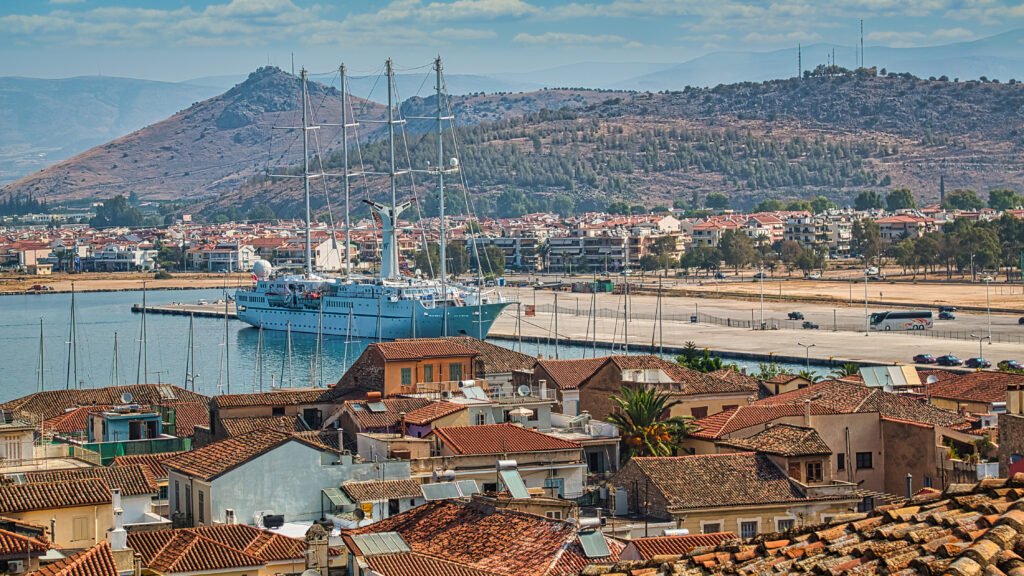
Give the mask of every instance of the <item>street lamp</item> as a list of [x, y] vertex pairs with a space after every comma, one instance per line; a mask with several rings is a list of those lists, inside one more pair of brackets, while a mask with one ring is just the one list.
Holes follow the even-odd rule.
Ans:
[[764, 305], [764, 269], [762, 265], [759, 269], [760, 291], [760, 327], [763, 331], [765, 328]]
[[[974, 334], [970, 334], [970, 337], [973, 338], [978, 339], [979, 347], [979, 353], [978, 358], [980, 360], [984, 358], [982, 351], [982, 342], [987, 338], [984, 335], [980, 336]], [[991, 345], [991, 338], [989, 337], [989, 342]], [[980, 369], [980, 363], [978, 368]]]
[[868, 272], [865, 268], [864, 275], [864, 306], [865, 328], [865, 336], [869, 335], [869, 324], [868, 301], [868, 283], [869, 277]]
[[805, 348], [805, 367], [809, 372], [809, 352], [810, 348], [816, 347], [816, 344], [804, 344], [798, 342], [797, 345]]
[[992, 324], [991, 317], [990, 294], [990, 281], [993, 279], [987, 275], [984, 279], [986, 290], [986, 298], [987, 320], [987, 328], [989, 344], [991, 344], [992, 340]]

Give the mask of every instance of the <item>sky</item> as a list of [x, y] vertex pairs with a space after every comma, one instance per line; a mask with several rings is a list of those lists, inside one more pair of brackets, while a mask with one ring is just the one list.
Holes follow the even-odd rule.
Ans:
[[924, 46], [971, 40], [1024, 27], [1024, 1], [1013, 0], [517, 0], [1, 0], [0, 5], [0, 76], [63, 77], [98, 74], [180, 82], [205, 76], [245, 74], [267, 63], [289, 69], [292, 61], [314, 72], [328, 73], [344, 60], [353, 74], [376, 72], [387, 57], [393, 57], [398, 71], [427, 66], [435, 54], [443, 55], [448, 73], [484, 74], [533, 71], [581, 62], [682, 62], [707, 53], [724, 50], [766, 51], [821, 42], [856, 45], [860, 19], [864, 20], [866, 46]]

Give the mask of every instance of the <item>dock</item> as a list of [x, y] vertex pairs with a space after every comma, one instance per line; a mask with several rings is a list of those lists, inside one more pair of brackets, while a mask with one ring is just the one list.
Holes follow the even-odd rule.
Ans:
[[[235, 302], [228, 302], [225, 311], [225, 305], [222, 301], [200, 304], [180, 303], [176, 302], [167, 304], [145, 306], [145, 313], [154, 314], [219, 318], [237, 318]], [[140, 313], [144, 310], [142, 304], [133, 304], [132, 313]]]

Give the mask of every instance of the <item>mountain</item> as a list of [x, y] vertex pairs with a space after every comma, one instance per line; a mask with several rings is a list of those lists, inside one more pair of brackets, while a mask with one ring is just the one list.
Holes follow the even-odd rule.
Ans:
[[62, 79], [42, 79], [0, 76], [0, 163], [0, 183], [7, 182], [142, 127], [161, 120], [193, 103], [217, 94], [218, 90], [201, 86], [111, 77], [90, 76]]
[[[1005, 80], [1013, 78], [1024, 79], [1024, 30], [1016, 30], [979, 40], [927, 47], [899, 48], [869, 46], [865, 47], [865, 62], [870, 66], [896, 72], [907, 72], [922, 77], [946, 75], [950, 78], [977, 79], [983, 76]], [[741, 82], [788, 78], [795, 76], [798, 69], [797, 51], [795, 47], [767, 52], [727, 51], [711, 53], [686, 62], [621, 80], [609, 86], [614, 88], [645, 91], [680, 90], [687, 86], [711, 86]], [[802, 47], [802, 65], [804, 70], [810, 70], [825, 63], [834, 50], [837, 65], [853, 69], [856, 61], [856, 47], [821, 43]]]
[[633, 78], [650, 74], [654, 74], [673, 67], [675, 63], [627, 62], [595, 62], [591, 61], [537, 70], [524, 73], [509, 73], [496, 75], [500, 78], [530, 83], [538, 87], [579, 87], [599, 89], [619, 88], [628, 89], [637, 89], [628, 85], [628, 81]]

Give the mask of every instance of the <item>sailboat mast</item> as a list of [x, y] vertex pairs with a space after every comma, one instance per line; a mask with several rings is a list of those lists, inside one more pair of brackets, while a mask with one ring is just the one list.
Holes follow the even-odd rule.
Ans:
[[113, 366], [112, 367], [112, 385], [116, 386], [120, 385], [119, 374], [119, 347], [118, 334], [115, 330], [114, 335]]
[[72, 375], [74, 379], [76, 389], [78, 385], [77, 357], [76, 326], [76, 299], [74, 283], [71, 283], [71, 313], [69, 327], [68, 350], [68, 356], [66, 380], [66, 389], [70, 389], [72, 382]]
[[143, 384], [148, 380], [148, 354], [146, 324], [146, 299], [147, 295], [146, 282], [143, 282], [143, 293], [141, 314], [139, 347], [137, 367], [136, 383]]
[[192, 383], [192, 390], [195, 391], [194, 380], [194, 373], [195, 369], [194, 360], [194, 314], [190, 314], [189, 332], [188, 339], [188, 349], [186, 352], [186, 369], [184, 383], [184, 388], [188, 391], [190, 382]]
[[442, 63], [439, 55], [435, 61], [437, 108], [437, 165], [439, 184], [439, 246], [440, 272], [442, 293], [441, 297], [442, 309], [442, 336], [447, 336], [447, 268], [446, 245], [446, 227], [444, 177], [445, 168], [443, 150], [443, 132], [442, 77]]
[[45, 348], [44, 343], [43, 320], [44, 319], [40, 318], [40, 328], [39, 351], [39, 361], [37, 382], [38, 386], [38, 391], [42, 392], [45, 388]]
[[341, 120], [343, 163], [343, 181], [345, 212], [345, 266], [346, 278], [351, 277], [351, 239], [350, 232], [351, 228], [350, 217], [350, 192], [348, 146], [348, 126], [347, 109], [348, 105], [347, 92], [346, 65], [340, 65], [341, 100]]
[[[393, 227], [397, 229], [397, 175], [395, 151], [394, 110], [393, 96], [394, 88], [394, 74], [392, 61], [389, 57], [386, 62], [386, 70], [388, 94], [388, 108], [387, 112], [390, 174], [392, 219], [394, 217]], [[391, 273], [397, 273], [396, 269]]]
[[308, 132], [310, 128], [308, 122], [308, 96], [307, 73], [304, 67], [301, 71], [302, 95], [302, 121], [303, 143], [303, 158], [304, 170], [303, 175], [305, 210], [305, 231], [306, 235], [305, 244], [306, 272], [308, 276], [312, 276], [313, 271], [311, 241], [311, 211], [309, 181]]
[[[225, 362], [226, 389], [228, 394], [231, 394], [230, 385], [230, 354], [229, 331], [228, 302], [226, 291], [225, 294], [224, 322]], [[307, 237], [307, 250], [308, 248], [308, 235]], [[308, 201], [308, 194], [307, 196], [307, 203]]]

